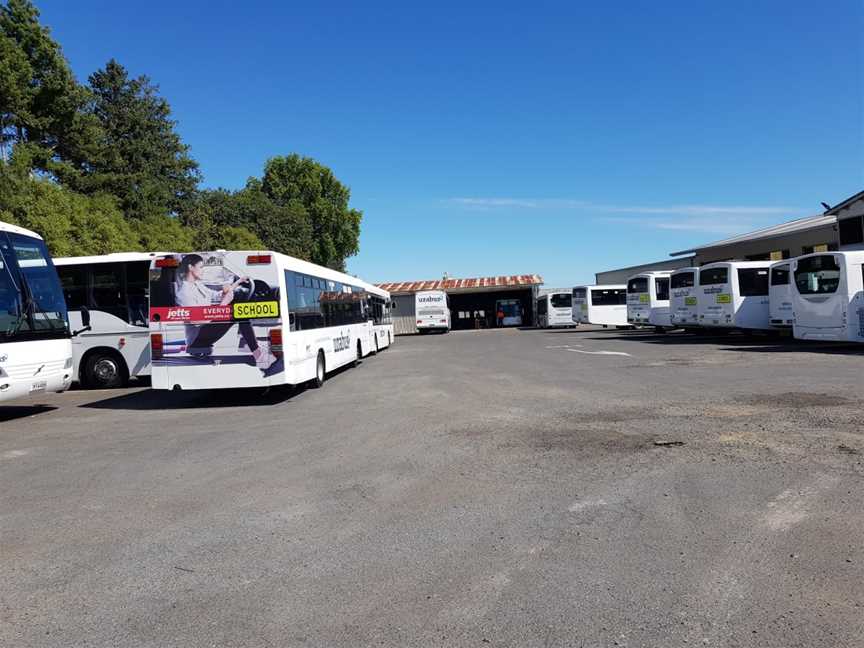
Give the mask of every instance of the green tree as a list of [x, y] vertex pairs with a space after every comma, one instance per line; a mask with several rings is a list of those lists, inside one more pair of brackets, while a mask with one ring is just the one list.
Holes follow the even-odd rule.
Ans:
[[[349, 208], [350, 190], [338, 180], [330, 169], [311, 158], [292, 154], [288, 156], [274, 157], [267, 161], [261, 183], [261, 191], [277, 205], [287, 210], [284, 215], [290, 214], [299, 220], [305, 218], [311, 231], [311, 246], [309, 258], [316, 263], [344, 271], [346, 259], [359, 251], [359, 235], [362, 212]], [[269, 237], [262, 236], [267, 243]]]
[[57, 43], [51, 38], [49, 30], [39, 23], [39, 12], [29, 0], [8, 0], [5, 5], [0, 5], [0, 154], [5, 162], [11, 149], [20, 145], [29, 145], [31, 161], [36, 169], [59, 175], [68, 175], [75, 171], [72, 159], [82, 159], [98, 145], [98, 122], [82, 110], [89, 100], [88, 91], [77, 83]]
[[11, 222], [35, 231], [42, 235], [54, 256], [73, 256], [103, 254], [118, 251], [132, 251], [141, 249], [138, 236], [133, 227], [124, 218], [113, 197], [107, 195], [89, 196], [78, 194], [46, 178], [32, 177], [26, 164], [14, 163], [0, 165], [0, 220]]
[[88, 160], [74, 160], [80, 173], [62, 178], [76, 190], [86, 194], [107, 193], [116, 196], [126, 217], [136, 219], [175, 214], [191, 201], [200, 179], [197, 163], [190, 157], [188, 148], [175, 130], [176, 122], [172, 120], [170, 106], [146, 76], [131, 78], [123, 66], [112, 59], [106, 66], [89, 77], [91, 100], [88, 111], [98, 122], [100, 138], [98, 149], [86, 151]]
[[134, 226], [142, 247], [148, 251], [183, 252], [193, 251], [195, 247], [195, 231], [185, 226], [178, 218], [164, 214], [148, 216], [135, 222]]

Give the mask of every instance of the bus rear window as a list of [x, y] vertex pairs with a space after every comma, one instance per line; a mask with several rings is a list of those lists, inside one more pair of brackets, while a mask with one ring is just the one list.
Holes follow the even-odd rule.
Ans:
[[671, 280], [671, 287], [672, 289], [693, 287], [695, 279], [695, 272], [682, 272], [672, 275]]
[[771, 269], [770, 282], [770, 286], [785, 285], [789, 284], [789, 275], [790, 273], [788, 264], [783, 266], [777, 267]]
[[656, 299], [659, 301], [669, 301], [670, 285], [670, 280], [667, 276], [663, 278], [657, 278], [655, 281], [655, 285]]
[[768, 286], [769, 272], [767, 268], [763, 269], [757, 268], [742, 268], [737, 270], [738, 274], [739, 292], [741, 296], [763, 296], [768, 295]]
[[591, 289], [591, 304], [594, 306], [609, 306], [626, 305], [626, 290], [622, 289]]
[[574, 288], [572, 292], [572, 299], [585, 299], [586, 295], [586, 288]]
[[719, 267], [717, 268], [713, 268], [700, 270], [699, 281], [700, 286], [723, 284], [728, 283], [728, 267]]
[[796, 286], [800, 294], [826, 294], [835, 293], [838, 289], [840, 277], [840, 267], [834, 255], [825, 255], [801, 259], [798, 263], [794, 275]]
[[551, 303], [552, 307], [557, 308], [572, 308], [572, 295], [567, 293], [556, 293], [551, 295]]
[[648, 293], [648, 277], [638, 277], [629, 280], [627, 286], [627, 293]]

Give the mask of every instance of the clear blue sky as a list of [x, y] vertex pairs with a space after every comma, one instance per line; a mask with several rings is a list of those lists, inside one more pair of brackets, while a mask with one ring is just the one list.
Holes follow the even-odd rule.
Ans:
[[349, 270], [373, 281], [537, 272], [553, 286], [589, 281], [595, 271], [665, 258], [668, 252], [776, 222], [820, 212], [819, 201], [835, 203], [864, 188], [864, 4], [860, 0], [804, 1], [479, 3], [155, 2], [36, 0], [43, 16], [81, 80], [113, 56], [136, 74], [148, 74], [171, 104], [181, 133], [201, 166], [206, 186], [239, 188], [270, 156], [297, 152], [327, 163], [352, 190], [352, 206], [364, 210], [360, 255], [349, 262]]

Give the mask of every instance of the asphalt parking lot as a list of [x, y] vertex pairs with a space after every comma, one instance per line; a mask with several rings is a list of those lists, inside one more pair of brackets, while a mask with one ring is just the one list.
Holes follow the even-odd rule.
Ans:
[[778, 341], [772, 338], [706, 337], [582, 329], [559, 331], [490, 331], [398, 338], [394, 347], [334, 376], [320, 389], [285, 393], [159, 393], [138, 389], [65, 393], [0, 409], [0, 645], [13, 647], [220, 646], [646, 646], [852, 647], [864, 644], [864, 436], [861, 423], [863, 349]]

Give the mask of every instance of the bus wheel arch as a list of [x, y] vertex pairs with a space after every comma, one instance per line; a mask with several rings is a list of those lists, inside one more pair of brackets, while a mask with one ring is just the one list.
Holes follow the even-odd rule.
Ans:
[[79, 379], [82, 385], [88, 388], [99, 388], [103, 389], [121, 387], [127, 385], [129, 378], [129, 370], [124, 358], [118, 351], [109, 347], [97, 347], [87, 351], [81, 360], [81, 366], [79, 370]]
[[323, 349], [319, 349], [316, 360], [316, 374], [312, 381], [312, 385], [314, 388], [318, 388], [322, 387], [326, 379], [326, 358]]

